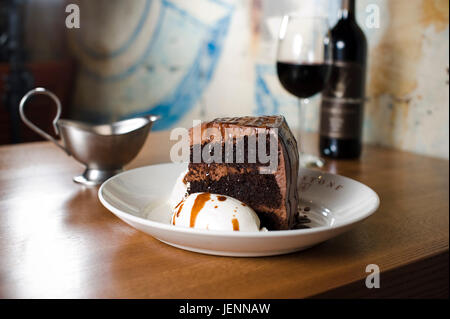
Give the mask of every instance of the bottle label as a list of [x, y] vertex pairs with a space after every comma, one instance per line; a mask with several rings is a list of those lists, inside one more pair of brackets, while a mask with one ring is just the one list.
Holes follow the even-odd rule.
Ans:
[[359, 98], [364, 97], [365, 87], [365, 72], [364, 68], [360, 63], [337, 61], [333, 63], [329, 83], [323, 92], [324, 96], [340, 98]]
[[320, 121], [320, 135], [332, 138], [349, 139], [360, 138], [362, 133], [362, 128], [364, 104], [364, 99], [348, 99], [324, 98], [322, 102]]

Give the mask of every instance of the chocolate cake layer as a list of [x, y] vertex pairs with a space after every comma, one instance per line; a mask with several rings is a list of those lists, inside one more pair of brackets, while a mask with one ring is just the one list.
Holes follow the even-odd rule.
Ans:
[[[191, 159], [185, 181], [189, 183], [188, 193], [205, 192], [227, 195], [240, 200], [254, 209], [260, 218], [263, 226], [273, 230], [292, 229], [298, 204], [297, 178], [298, 174], [298, 151], [296, 142], [283, 116], [266, 116], [262, 117], [252, 117], [220, 118], [190, 129]], [[256, 162], [249, 157], [249, 138], [254, 137], [258, 141], [259, 134], [265, 134], [266, 154], [269, 149], [270, 136], [277, 135], [277, 169], [269, 174], [262, 174], [260, 168], [268, 165], [259, 162], [259, 155], [256, 150]], [[219, 149], [222, 154], [220, 163], [205, 163], [202, 157], [197, 164], [193, 155], [196, 150], [201, 152], [208, 147], [207, 154], [214, 155], [214, 149]], [[233, 163], [225, 163], [225, 151], [232, 149], [235, 156], [237, 143], [243, 143], [243, 150], [245, 155], [242, 163], [235, 163], [236, 157], [232, 157]], [[232, 147], [226, 150], [225, 143], [233, 143]], [[219, 142], [221, 149], [217, 148]]]

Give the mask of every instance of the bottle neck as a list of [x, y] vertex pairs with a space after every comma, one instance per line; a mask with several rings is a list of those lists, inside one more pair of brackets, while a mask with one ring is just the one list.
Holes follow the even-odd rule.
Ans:
[[339, 19], [344, 20], [354, 20], [355, 18], [355, 0], [342, 0], [340, 12], [339, 10]]

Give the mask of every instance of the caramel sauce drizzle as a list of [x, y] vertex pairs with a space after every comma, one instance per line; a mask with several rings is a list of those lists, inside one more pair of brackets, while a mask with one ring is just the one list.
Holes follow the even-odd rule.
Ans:
[[196, 219], [198, 214], [208, 200], [210, 200], [210, 193], [200, 193], [196, 198], [194, 202], [194, 204], [191, 211], [190, 222], [190, 226], [192, 229], [195, 225]]
[[220, 201], [225, 201], [227, 198], [224, 196], [217, 196], [217, 199]]
[[184, 203], [184, 201], [179, 207], [177, 212], [176, 215], [178, 218], [179, 216], [179, 215], [183, 207]]
[[178, 204], [174, 207], [175, 209], [179, 207], [180, 205], [184, 200], [183, 198]]
[[180, 201], [174, 208], [174, 210], [178, 208], [177, 212], [173, 214], [172, 223], [172, 225], [176, 225], [175, 224], [176, 217], [179, 217], [181, 210], [184, 204], [184, 199]]
[[235, 218], [233, 218], [232, 221], [233, 227], [233, 231], [239, 231], [239, 223], [237, 219]]

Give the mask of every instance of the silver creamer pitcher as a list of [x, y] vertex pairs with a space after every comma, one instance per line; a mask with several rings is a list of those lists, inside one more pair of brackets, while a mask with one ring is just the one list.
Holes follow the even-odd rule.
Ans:
[[[82, 175], [76, 176], [72, 179], [76, 182], [90, 186], [101, 184], [105, 180], [121, 171], [124, 165], [130, 162], [138, 153], [142, 147], [150, 131], [153, 124], [160, 117], [155, 115], [151, 115], [147, 117], [140, 117], [124, 120], [109, 124], [93, 125], [77, 121], [64, 119], [60, 119], [61, 109], [61, 103], [57, 96], [51, 92], [43, 88], [35, 88], [23, 96], [19, 107], [20, 115], [25, 124], [41, 136], [51, 141], [69, 155], [73, 157], [78, 161], [86, 166], [86, 168]], [[49, 96], [56, 103], [57, 109], [56, 117], [53, 121], [53, 126], [56, 134], [61, 136], [62, 144], [61, 144], [51, 136], [36, 126], [25, 116], [24, 109], [25, 104], [30, 97], [37, 94], [41, 94]]]

